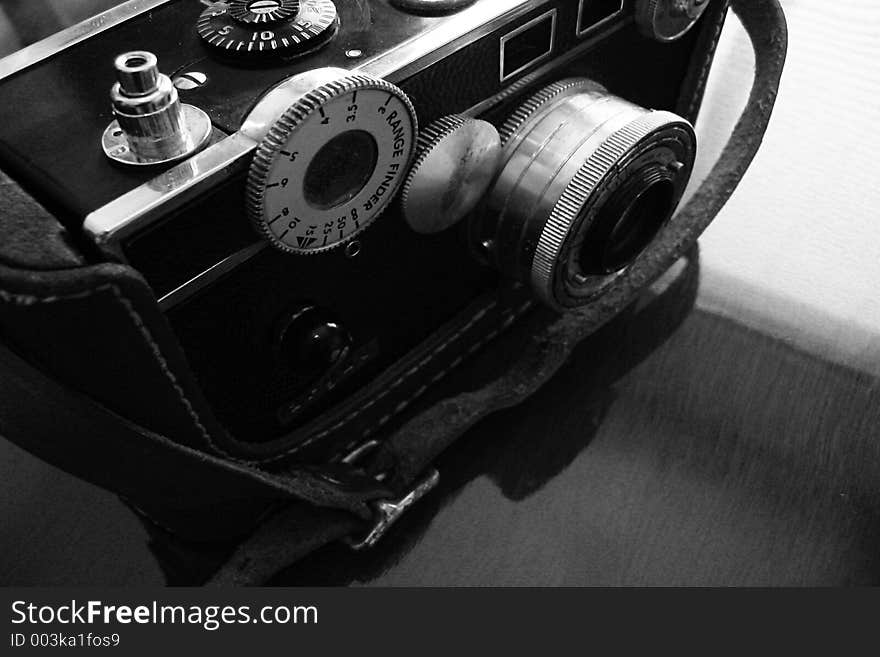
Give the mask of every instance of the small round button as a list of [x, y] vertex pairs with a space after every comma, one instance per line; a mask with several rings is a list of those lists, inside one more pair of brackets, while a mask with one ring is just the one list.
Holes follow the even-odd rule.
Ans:
[[408, 224], [416, 233], [431, 234], [447, 229], [469, 214], [483, 197], [495, 176], [501, 156], [501, 141], [497, 130], [490, 123], [457, 115], [452, 115], [440, 119], [427, 127], [421, 134], [418, 141], [418, 154], [405, 182], [401, 197], [402, 210]]
[[277, 352], [280, 366], [302, 375], [317, 377], [323, 374], [345, 357], [350, 350], [352, 343], [351, 335], [340, 322], [327, 311], [315, 305], [307, 304], [294, 309], [284, 317], [279, 326], [276, 337]]

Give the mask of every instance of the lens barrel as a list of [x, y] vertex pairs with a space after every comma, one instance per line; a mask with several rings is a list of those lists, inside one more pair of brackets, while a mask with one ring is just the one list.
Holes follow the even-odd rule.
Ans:
[[696, 138], [690, 123], [670, 112], [647, 110], [608, 93], [602, 85], [579, 77], [554, 83], [527, 100], [500, 129], [504, 147], [500, 171], [477, 229], [479, 241], [486, 246], [488, 256], [502, 272], [532, 286], [536, 294], [548, 304], [559, 309], [577, 307], [598, 296], [645, 251], [672, 216], [689, 179], [695, 158]]

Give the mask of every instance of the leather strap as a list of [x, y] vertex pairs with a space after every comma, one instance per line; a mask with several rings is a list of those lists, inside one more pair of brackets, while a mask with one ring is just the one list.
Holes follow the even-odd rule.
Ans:
[[[731, 6], [744, 25], [755, 51], [756, 71], [749, 101], [717, 163], [687, 204], [678, 212], [677, 229], [665, 232], [657, 248], [631, 268], [618, 287], [592, 304], [560, 317], [543, 312], [516, 330], [525, 338], [518, 344], [517, 359], [491, 382], [474, 392], [462, 393], [442, 401], [408, 421], [384, 443], [368, 472], [390, 474], [389, 487], [402, 492], [452, 443], [479, 420], [492, 412], [517, 404], [543, 385], [561, 366], [578, 343], [611, 319], [694, 245], [698, 237], [729, 199], [761, 145], [773, 110], [787, 50], [787, 28], [783, 12], [777, 0], [732, 0]], [[350, 516], [310, 510], [307, 519], [298, 508], [279, 509], [249, 540], [243, 542], [208, 583], [212, 585], [257, 585], [318, 546], [352, 533], [354, 524]], [[710, 59], [689, 76], [693, 88], [683, 95], [684, 111], [694, 117], [703, 92]], [[713, 33], [702, 37], [717, 40], [721, 20]], [[312, 528], [303, 534], [302, 527]]]

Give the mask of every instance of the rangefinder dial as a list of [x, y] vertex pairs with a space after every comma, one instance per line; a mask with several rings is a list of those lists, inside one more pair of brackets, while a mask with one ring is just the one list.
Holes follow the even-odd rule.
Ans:
[[259, 146], [248, 178], [248, 211], [257, 229], [273, 246], [290, 253], [315, 254], [343, 244], [368, 227], [388, 205], [406, 176], [418, 131], [414, 109], [405, 94], [392, 84], [369, 76], [349, 74], [322, 85], [299, 98], [274, 124]]

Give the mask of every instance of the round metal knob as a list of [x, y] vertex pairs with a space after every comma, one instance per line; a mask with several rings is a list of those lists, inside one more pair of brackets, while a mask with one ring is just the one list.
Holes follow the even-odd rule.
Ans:
[[115, 119], [103, 133], [102, 145], [106, 155], [117, 162], [132, 165], [153, 165], [173, 162], [194, 153], [206, 143], [211, 132], [210, 118], [201, 109], [180, 103], [177, 90], [168, 77], [158, 71], [156, 55], [147, 51], [132, 51], [119, 55], [114, 62], [117, 80], [111, 91], [111, 100]]
[[401, 202], [404, 215], [411, 228], [418, 233], [429, 234], [440, 232], [455, 224], [472, 211], [484, 195], [496, 173], [501, 153], [501, 144], [498, 132], [490, 123], [452, 114], [428, 126], [421, 134], [418, 141], [418, 154], [403, 187]]
[[636, 23], [643, 34], [659, 41], [666, 42], [673, 41], [681, 37], [693, 27], [709, 4], [711, 0], [639, 0], [636, 11]]
[[412, 13], [426, 15], [436, 15], [452, 13], [473, 4], [476, 0], [392, 0], [392, 4], [405, 11]]
[[121, 93], [129, 97], [149, 94], [157, 90], [159, 86], [159, 75], [157, 58], [153, 53], [146, 51], [133, 51], [118, 56], [114, 62], [115, 70]]

